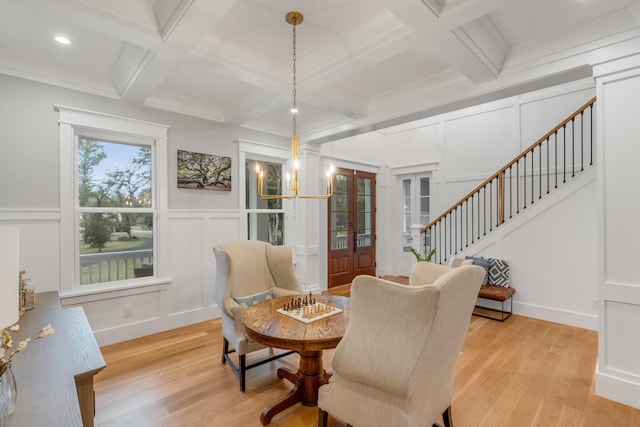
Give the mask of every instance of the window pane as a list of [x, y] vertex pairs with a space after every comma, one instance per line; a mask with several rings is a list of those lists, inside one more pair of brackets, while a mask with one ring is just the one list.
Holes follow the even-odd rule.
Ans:
[[267, 242], [276, 245], [284, 245], [284, 213], [280, 212], [275, 212], [273, 213], [248, 213], [248, 240], [257, 240]]
[[420, 188], [421, 196], [429, 196], [429, 190], [430, 192], [429, 183], [429, 178], [427, 177], [425, 178], [420, 178]]
[[149, 213], [113, 213], [81, 213], [79, 223], [80, 273], [82, 285], [124, 280], [153, 275], [153, 215]]
[[[420, 217], [422, 218], [429, 215], [430, 210], [429, 177], [425, 178], [420, 178], [420, 195], [421, 193], [420, 202]], [[426, 225], [427, 224], [421, 221], [421, 224]]]
[[411, 217], [412, 217], [411, 194], [411, 179], [402, 179], [403, 199], [403, 212], [402, 216], [403, 224], [403, 252], [409, 252], [411, 246], [412, 240], [410, 226], [412, 222]]
[[334, 194], [337, 193], [347, 193], [348, 191], [347, 185], [348, 183], [348, 177], [344, 175], [338, 174], [334, 177]]
[[147, 145], [132, 145], [120, 143], [101, 141], [81, 136], [78, 143], [77, 166], [79, 207], [148, 207], [152, 206], [151, 185], [151, 148]]
[[257, 191], [256, 164], [259, 164], [260, 169], [264, 172], [265, 176], [263, 180], [264, 182], [262, 190], [264, 195], [283, 195], [282, 185], [283, 179], [282, 168], [282, 164], [266, 162], [258, 162], [251, 160], [246, 160], [246, 209], [282, 209], [282, 199], [264, 200], [258, 196]]
[[[429, 213], [430, 201], [431, 200], [427, 197], [423, 197], [420, 201], [420, 208], [421, 216], [422, 216]], [[422, 224], [425, 225], [427, 224]]]
[[348, 195], [346, 194], [338, 194], [334, 193], [331, 197], [330, 199], [331, 203], [331, 210], [334, 211], [347, 211], [348, 207]]

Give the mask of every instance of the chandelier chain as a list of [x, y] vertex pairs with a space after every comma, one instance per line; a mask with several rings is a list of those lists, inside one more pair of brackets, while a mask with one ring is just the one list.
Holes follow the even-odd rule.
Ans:
[[[278, 194], [264, 194], [263, 190], [265, 177], [265, 171], [261, 170], [260, 164], [256, 162], [256, 175], [258, 196], [264, 200], [274, 200], [299, 198], [306, 199], [327, 199], [331, 197], [333, 193], [333, 177], [334, 169], [331, 164], [327, 172], [327, 189], [326, 194], [300, 194], [299, 173], [299, 137], [297, 134], [297, 111], [296, 87], [297, 81], [296, 77], [297, 45], [297, 25], [303, 22], [303, 14], [293, 11], [286, 14], [285, 18], [286, 22], [292, 25], [292, 57], [293, 67], [292, 90], [293, 99], [291, 111], [292, 115], [292, 125], [293, 131], [291, 137], [291, 174], [287, 173], [285, 177], [286, 183], [286, 193]], [[269, 185], [273, 186], [274, 184], [268, 177]]]
[[295, 135], [297, 131], [297, 114], [296, 91], [296, 82], [297, 84], [296, 75], [296, 46], [297, 48], [296, 39], [296, 23], [294, 18], [293, 26], [292, 24], [293, 30], [293, 51], [292, 55], [293, 61], [293, 87], [292, 92], [293, 98], [292, 111], [293, 119], [292, 123], [293, 133]]

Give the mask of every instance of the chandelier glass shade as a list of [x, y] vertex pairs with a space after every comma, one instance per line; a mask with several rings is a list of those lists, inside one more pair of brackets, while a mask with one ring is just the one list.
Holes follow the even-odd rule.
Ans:
[[285, 18], [288, 23], [292, 25], [293, 52], [292, 56], [293, 60], [293, 89], [292, 91], [293, 99], [291, 111], [292, 117], [291, 156], [291, 173], [287, 172], [285, 176], [286, 182], [286, 194], [264, 194], [263, 190], [264, 184], [264, 172], [260, 167], [259, 163], [256, 163], [256, 169], [257, 189], [259, 197], [265, 200], [282, 199], [305, 198], [327, 199], [333, 194], [333, 177], [334, 169], [332, 164], [326, 174], [327, 190], [326, 194], [306, 195], [300, 193], [299, 178], [299, 171], [300, 167], [299, 158], [299, 138], [297, 134], [297, 116], [298, 112], [296, 98], [296, 27], [303, 22], [303, 15], [298, 12], [288, 12]]

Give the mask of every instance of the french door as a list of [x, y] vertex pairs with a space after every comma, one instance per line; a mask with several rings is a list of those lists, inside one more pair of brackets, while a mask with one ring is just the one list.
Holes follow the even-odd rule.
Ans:
[[335, 173], [334, 182], [334, 190], [329, 202], [328, 219], [329, 245], [328, 264], [328, 287], [350, 283], [355, 276], [362, 274], [375, 275], [376, 271], [375, 256], [375, 174], [347, 169], [338, 168]]

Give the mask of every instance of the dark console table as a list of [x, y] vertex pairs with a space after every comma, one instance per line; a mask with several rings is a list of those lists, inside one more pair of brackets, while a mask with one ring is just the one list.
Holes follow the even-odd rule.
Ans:
[[30, 343], [28, 347], [14, 358], [12, 367], [16, 380], [18, 393], [16, 411], [9, 419], [9, 427], [93, 426], [95, 409], [93, 385], [93, 376], [106, 366], [103, 358], [83, 309], [79, 307], [61, 309], [57, 292], [37, 293], [35, 309], [24, 314], [18, 322], [21, 328], [14, 336], [15, 347], [22, 340], [34, 334], [50, 323], [55, 330], [55, 334]]

